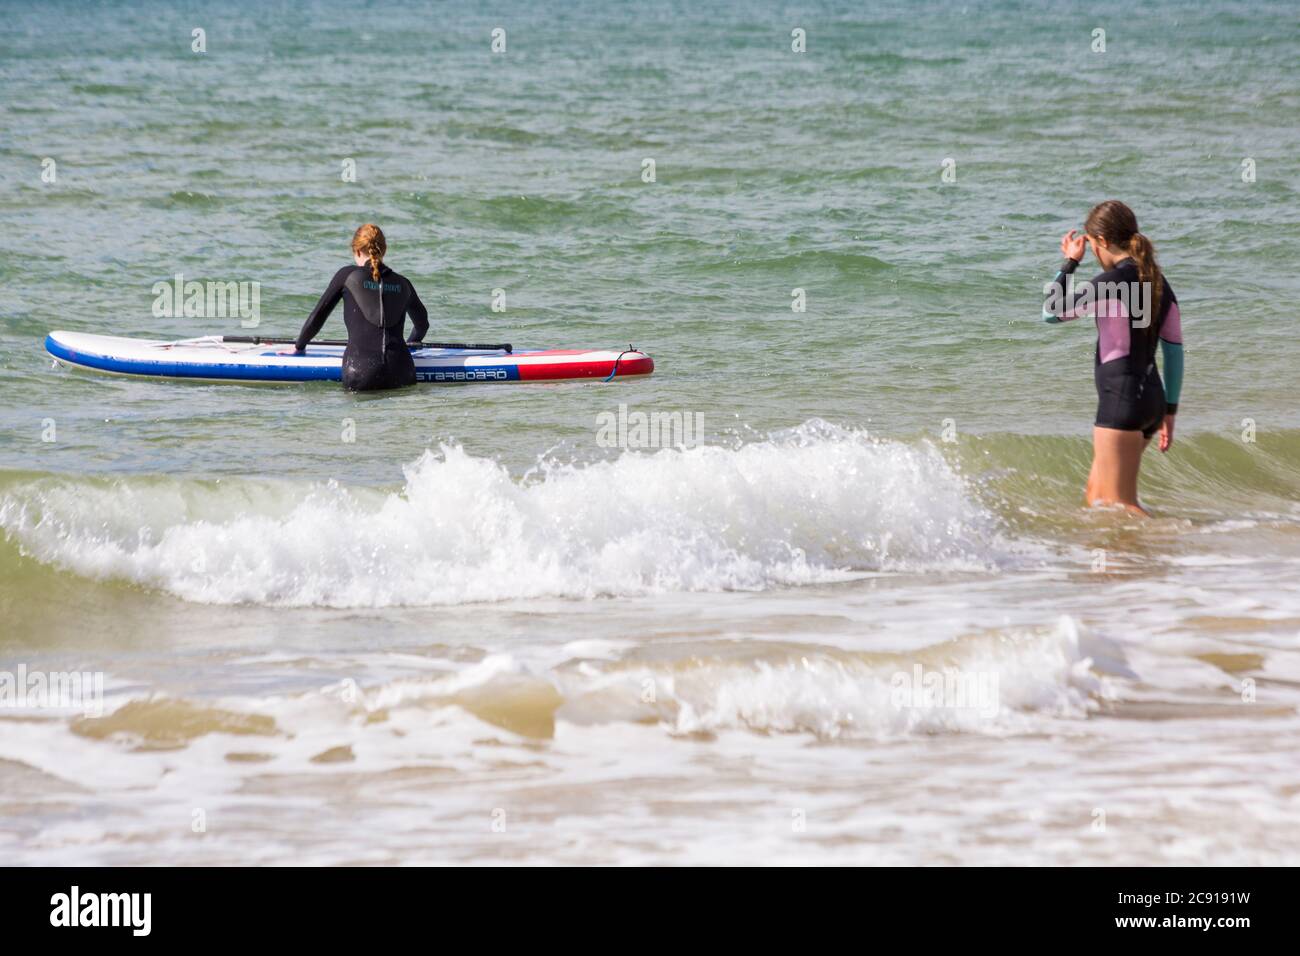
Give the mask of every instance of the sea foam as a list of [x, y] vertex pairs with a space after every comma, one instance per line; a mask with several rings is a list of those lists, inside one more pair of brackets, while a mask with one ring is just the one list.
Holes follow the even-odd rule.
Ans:
[[0, 500], [0, 526], [30, 557], [90, 578], [129, 581], [198, 602], [359, 607], [454, 604], [531, 597], [592, 598], [686, 591], [747, 590], [839, 580], [872, 571], [994, 568], [1007, 554], [995, 521], [935, 446], [877, 440], [859, 432], [814, 421], [745, 445], [624, 454], [612, 460], [585, 464], [544, 463], [520, 480], [499, 463], [447, 444], [404, 467], [405, 485], [396, 491], [323, 483], [143, 478], [104, 480], [41, 478], [11, 488]]

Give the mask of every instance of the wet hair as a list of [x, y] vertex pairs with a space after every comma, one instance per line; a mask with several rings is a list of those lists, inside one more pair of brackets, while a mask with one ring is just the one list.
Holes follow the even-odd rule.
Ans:
[[354, 255], [364, 255], [369, 259], [372, 277], [377, 283], [380, 279], [380, 269], [386, 250], [386, 240], [382, 231], [376, 224], [366, 223], [357, 229], [352, 240], [351, 247]]
[[1085, 231], [1088, 235], [1103, 238], [1112, 250], [1126, 250], [1133, 259], [1137, 267], [1140, 281], [1146, 284], [1150, 292], [1146, 308], [1150, 319], [1144, 331], [1150, 340], [1158, 334], [1158, 326], [1162, 311], [1163, 276], [1157, 261], [1154, 247], [1150, 240], [1139, 231], [1135, 213], [1125, 204], [1117, 200], [1105, 200], [1091, 209], [1085, 222]]

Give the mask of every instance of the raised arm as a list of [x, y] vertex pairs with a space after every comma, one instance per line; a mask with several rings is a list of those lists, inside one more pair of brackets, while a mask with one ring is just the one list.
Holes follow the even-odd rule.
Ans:
[[296, 340], [296, 349], [300, 352], [304, 351], [307, 344], [317, 335], [342, 296], [346, 278], [352, 267], [344, 267], [337, 272], [305, 322]]
[[1085, 245], [1085, 237], [1075, 235], [1076, 230], [1071, 230], [1062, 238], [1061, 247], [1064, 258], [1054, 279], [1044, 286], [1044, 302], [1042, 312], [1042, 321], [1053, 324], [1071, 320], [1080, 316], [1090, 314], [1095, 303], [1091, 282], [1074, 283], [1072, 277], [1082, 258]]
[[413, 285], [407, 281], [410, 289], [410, 295], [407, 306], [407, 313], [412, 321], [412, 330], [407, 342], [412, 343], [417, 343], [422, 341], [429, 328], [427, 310], [421, 301]]

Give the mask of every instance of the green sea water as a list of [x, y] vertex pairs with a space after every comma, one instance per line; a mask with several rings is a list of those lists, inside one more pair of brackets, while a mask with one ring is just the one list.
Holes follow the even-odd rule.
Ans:
[[[0, 739], [0, 849], [26, 862], [428, 861], [1295, 862], [1300, 660], [1300, 346], [1294, 249], [1300, 237], [1300, 25], [1294, 4], [816, 3], [183, 4], [56, 3], [7, 8], [0, 49], [0, 665], [107, 674], [107, 723], [22, 709]], [[390, 263], [418, 287], [437, 339], [645, 349], [657, 362], [650, 379], [528, 387], [444, 386], [357, 397], [326, 383], [275, 387], [138, 381], [55, 370], [40, 343], [53, 328], [165, 339], [244, 332], [237, 318], [155, 317], [155, 283], [184, 279], [260, 284], [260, 334], [294, 335], [365, 220], [385, 228]], [[1091, 450], [1093, 330], [1038, 320], [1063, 233], [1112, 196], [1133, 206], [1181, 303], [1188, 364], [1174, 449], [1145, 462], [1142, 495], [1158, 517], [1146, 525], [1078, 508]], [[912, 664], [1000, 678], [994, 716], [890, 706], [890, 676]], [[604, 448], [597, 423], [620, 407], [701, 416], [705, 447], [688, 450]], [[218, 840], [196, 841], [166, 822], [184, 806], [161, 780], [177, 772], [232, 824]], [[506, 801], [526, 820], [523, 843], [484, 843], [466, 823]], [[957, 833], [933, 841], [957, 791], [974, 795]], [[1094, 806], [1122, 807], [1114, 839], [1089, 837]], [[809, 807], [819, 840], [791, 840], [789, 806]], [[375, 820], [368, 854], [347, 848], [354, 814]], [[636, 794], [652, 771], [684, 805]], [[322, 807], [310, 833], [293, 821], [302, 800]], [[1247, 781], [1234, 773], [1245, 752], [1263, 769]], [[949, 767], [921, 788], [911, 767]], [[1018, 768], [1041, 761], [1031, 795]]]

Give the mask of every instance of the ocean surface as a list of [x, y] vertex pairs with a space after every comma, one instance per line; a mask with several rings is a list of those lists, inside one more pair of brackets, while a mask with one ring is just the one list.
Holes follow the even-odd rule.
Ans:
[[[0, 862], [27, 864], [441, 863], [1294, 864], [1300, 861], [1300, 269], [1300, 22], [1294, 3], [526, 3], [421, 5], [60, 3], [6, 6], [0, 56]], [[431, 313], [433, 338], [646, 349], [658, 364], [650, 379], [532, 386], [453, 385], [355, 397], [330, 384], [273, 387], [137, 381], [54, 369], [41, 343], [52, 328], [169, 339], [242, 331], [237, 317], [155, 317], [155, 282], [259, 282], [261, 334], [294, 335], [364, 220], [387, 230], [390, 264], [413, 280]], [[1141, 490], [1153, 520], [1081, 508], [1094, 405], [1090, 324], [1045, 327], [1038, 314], [1062, 233], [1111, 196], [1133, 205], [1181, 302], [1188, 368], [1174, 448], [1147, 454]], [[677, 447], [607, 447], [599, 422], [622, 414], [679, 413], [700, 431]], [[17, 675], [97, 674], [97, 704], [17, 696]]]

